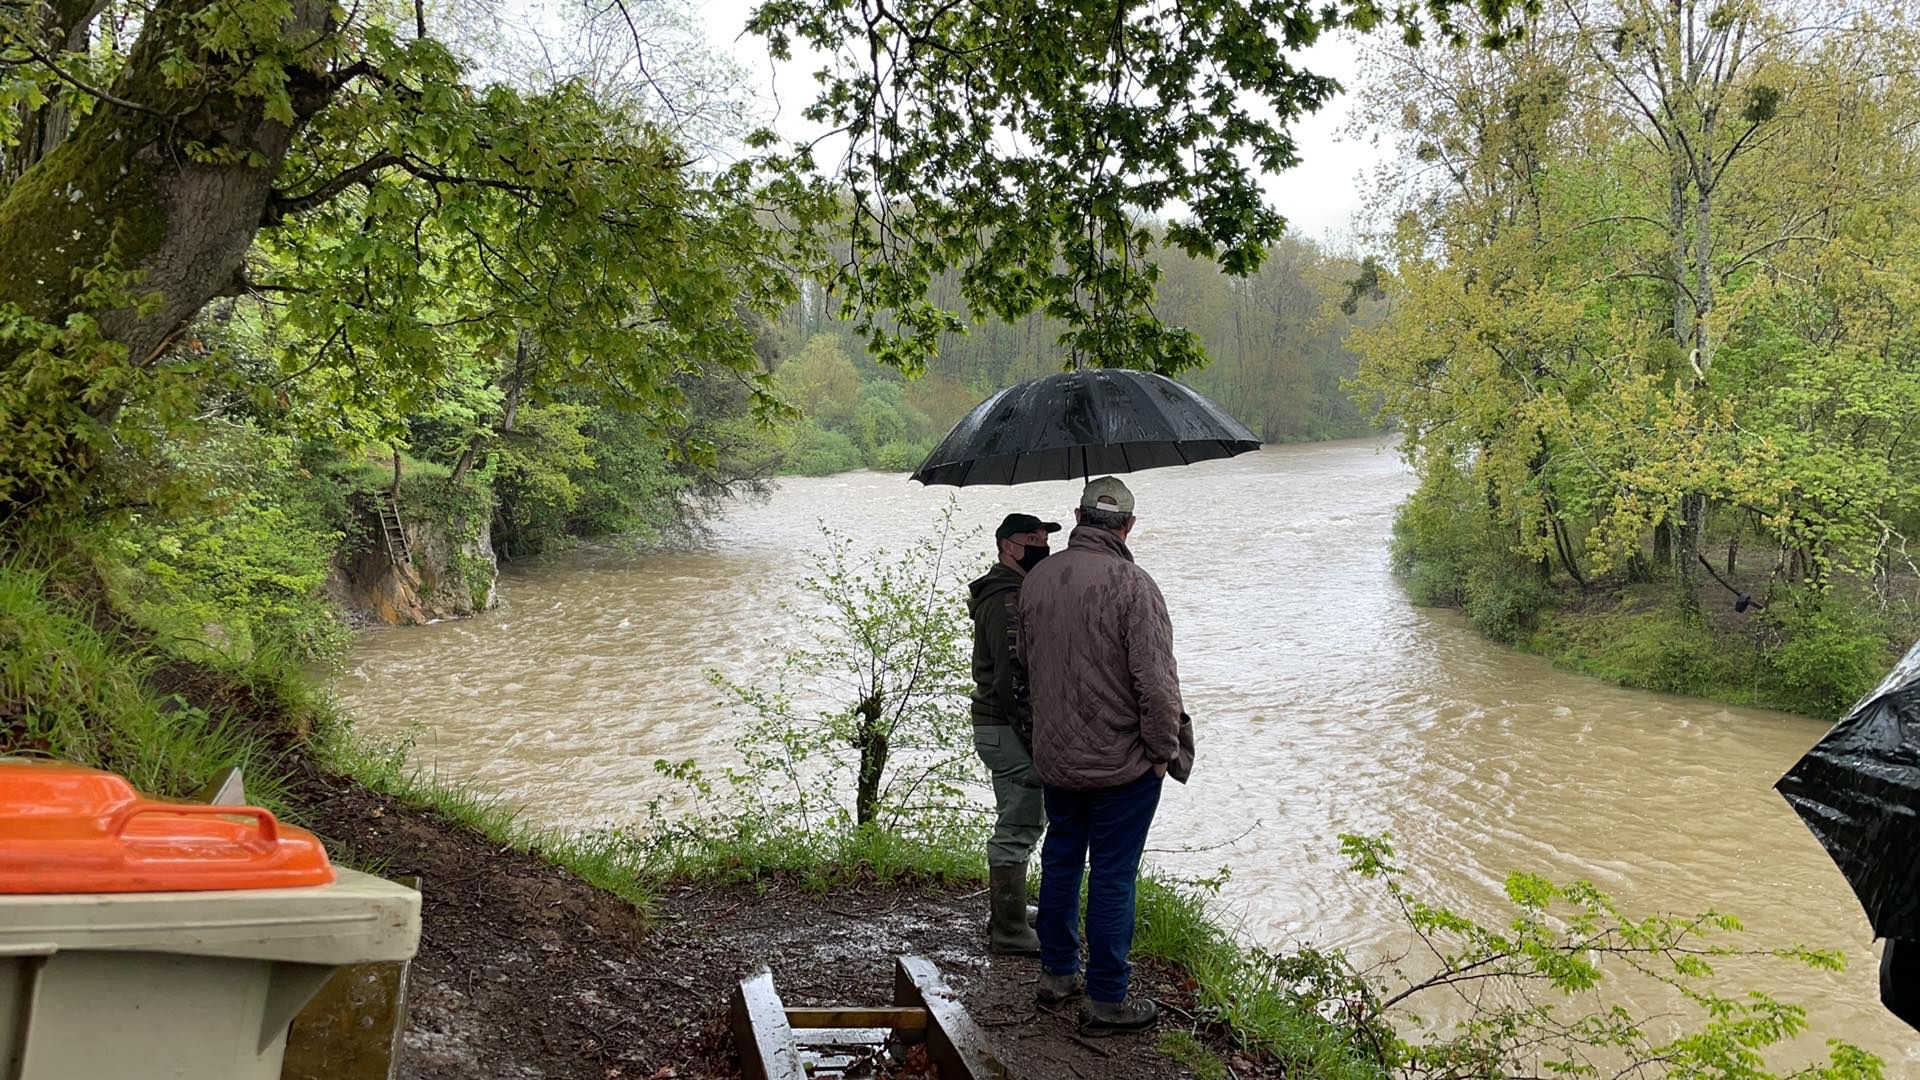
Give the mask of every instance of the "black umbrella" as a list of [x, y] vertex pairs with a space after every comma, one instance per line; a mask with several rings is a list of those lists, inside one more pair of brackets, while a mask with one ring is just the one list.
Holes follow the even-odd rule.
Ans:
[[1126, 369], [1094, 369], [1065, 372], [1023, 382], [991, 396], [954, 427], [911, 477], [929, 485], [1009, 484], [1086, 478], [1228, 457], [1259, 448], [1260, 442], [1247, 428], [1197, 392], [1158, 374]]
[[1916, 645], [1878, 688], [1866, 697], [1777, 782], [1776, 787], [1828, 851], [1858, 896], [1878, 937], [1920, 938], [1920, 643]]

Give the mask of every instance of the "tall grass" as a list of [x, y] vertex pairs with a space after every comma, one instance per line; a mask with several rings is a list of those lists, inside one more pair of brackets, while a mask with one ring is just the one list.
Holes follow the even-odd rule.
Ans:
[[1248, 1049], [1272, 1055], [1285, 1064], [1288, 1076], [1322, 1080], [1384, 1080], [1387, 1074], [1353, 1027], [1321, 1015], [1310, 992], [1313, 955], [1282, 957], [1245, 947], [1226, 929], [1212, 892], [1205, 887], [1148, 877], [1141, 881], [1138, 892], [1134, 950], [1137, 955], [1158, 958], [1185, 972], [1195, 982], [1195, 995], [1202, 1018], [1222, 1024]]
[[237, 717], [212, 715], [179, 699], [155, 694], [145, 679], [161, 658], [114, 634], [113, 638], [51, 596], [48, 572], [15, 560], [0, 565], [0, 755], [65, 759], [118, 772], [143, 791], [176, 796], [190, 793], [228, 766], [252, 767], [258, 775], [265, 757], [261, 746]]

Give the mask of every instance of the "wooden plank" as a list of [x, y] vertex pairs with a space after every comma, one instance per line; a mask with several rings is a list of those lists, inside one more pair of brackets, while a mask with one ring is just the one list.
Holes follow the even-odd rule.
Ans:
[[784, 1011], [787, 1022], [794, 1029], [852, 1028], [888, 1028], [907, 1031], [922, 1031], [927, 1025], [927, 1012], [923, 1007], [857, 1007], [811, 1008], [805, 1007], [786, 1007]]
[[769, 970], [763, 967], [754, 975], [741, 981], [734, 990], [730, 1015], [734, 1039], [740, 1058], [743, 1075], [749, 1080], [806, 1080], [807, 1074]]
[[1013, 1080], [1012, 1074], [988, 1049], [983, 1033], [973, 1021], [934, 964], [922, 956], [897, 956], [894, 1000], [896, 1005], [920, 1005], [926, 1009], [928, 1019], [926, 1039], [930, 1058], [938, 1066], [942, 1080]]
[[893, 1029], [881, 1028], [824, 1028], [814, 1029], [796, 1028], [795, 1033], [796, 1044], [805, 1052], [835, 1048], [876, 1048], [884, 1045], [895, 1039], [896, 1035]]

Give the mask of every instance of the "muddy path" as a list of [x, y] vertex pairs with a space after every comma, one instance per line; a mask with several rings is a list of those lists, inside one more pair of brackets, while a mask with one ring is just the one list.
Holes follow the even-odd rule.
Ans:
[[[735, 982], [766, 963], [789, 1005], [881, 1004], [890, 1000], [894, 956], [908, 952], [933, 958], [957, 989], [1002, 1059], [1021, 1078], [1094, 1077], [1129, 1080], [1190, 1075], [1154, 1047], [1159, 1035], [1182, 1028], [1234, 1059], [1224, 1031], [1194, 1022], [1184, 978], [1158, 965], [1139, 964], [1135, 985], [1170, 1008], [1155, 1034], [1090, 1040], [1077, 1037], [1072, 1008], [1053, 1013], [1036, 1007], [1032, 994], [1037, 962], [988, 956], [984, 948], [984, 896], [973, 889], [849, 888], [820, 896], [778, 881], [720, 888], [681, 886], [660, 895], [650, 916], [536, 858], [500, 847], [437, 816], [335, 777], [309, 771], [291, 786], [297, 813], [343, 860], [375, 865], [387, 876], [419, 875], [423, 883], [423, 939], [413, 972], [402, 1076], [412, 1080], [539, 1078], [607, 1080], [738, 1076], [723, 1015]], [[1236, 1059], [1239, 1076], [1281, 1075], [1278, 1066]]]

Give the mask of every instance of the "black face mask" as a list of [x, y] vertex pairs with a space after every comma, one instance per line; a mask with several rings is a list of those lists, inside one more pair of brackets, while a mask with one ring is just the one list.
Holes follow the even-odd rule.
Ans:
[[1031, 571], [1036, 565], [1050, 554], [1050, 550], [1047, 546], [1023, 545], [1022, 553], [1017, 562], [1023, 571]]

